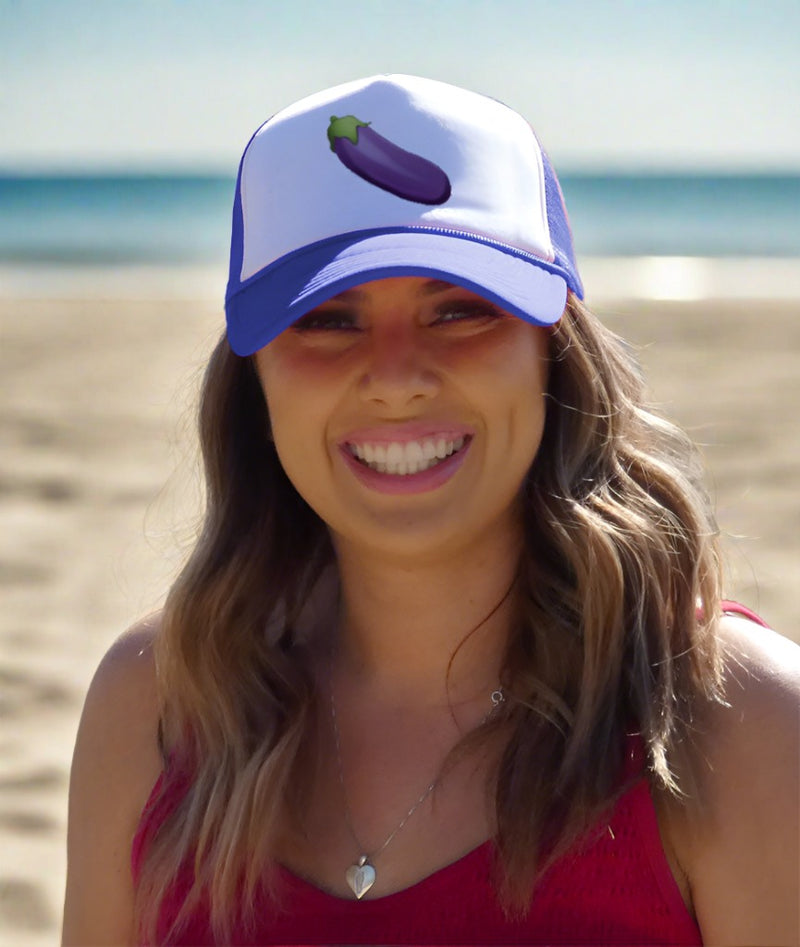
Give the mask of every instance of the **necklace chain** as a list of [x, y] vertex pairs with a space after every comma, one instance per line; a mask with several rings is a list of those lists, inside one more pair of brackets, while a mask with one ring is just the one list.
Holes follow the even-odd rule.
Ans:
[[[359, 900], [374, 883], [376, 876], [373, 862], [388, 846], [402, 829], [414, 813], [425, 801], [437, 786], [443, 775], [441, 767], [435, 777], [409, 809], [397, 825], [379, 847], [370, 853], [364, 853], [364, 847], [359, 840], [354, 828], [344, 780], [340, 735], [334, 693], [331, 687], [331, 711], [334, 734], [338, 774], [343, 798], [345, 822], [353, 840], [361, 853], [357, 862], [346, 871], [346, 880]], [[505, 695], [501, 687], [491, 692], [492, 707], [481, 720], [479, 726], [485, 723], [505, 700]]]

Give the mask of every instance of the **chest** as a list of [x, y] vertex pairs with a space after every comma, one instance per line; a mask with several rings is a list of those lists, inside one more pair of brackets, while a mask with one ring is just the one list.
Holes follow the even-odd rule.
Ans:
[[[229, 942], [238, 944], [297, 943], [353, 943], [444, 944], [448, 943], [613, 944], [617, 943], [701, 945], [700, 931], [684, 907], [660, 847], [654, 809], [646, 786], [643, 782], [621, 797], [613, 812], [549, 870], [533, 892], [528, 912], [517, 918], [504, 914], [493, 886], [493, 849], [491, 844], [482, 845], [445, 867], [395, 892], [358, 901], [326, 890], [291, 871], [280, 870], [275, 900], [263, 891], [256, 897], [254, 921], [237, 919]], [[215, 944], [204, 904], [192, 913], [176, 944]], [[178, 891], [165, 912], [165, 924], [182, 902], [183, 892]]]
[[353, 899], [357, 890], [365, 901], [383, 897], [413, 886], [483, 844], [494, 832], [493, 801], [488, 790], [490, 775], [487, 754], [468, 754], [442, 765], [441, 751], [434, 746], [414, 757], [387, 737], [382, 746], [344, 756], [341, 761], [331, 752], [320, 767], [301, 831], [290, 832], [279, 842], [278, 861], [295, 875], [338, 898]]

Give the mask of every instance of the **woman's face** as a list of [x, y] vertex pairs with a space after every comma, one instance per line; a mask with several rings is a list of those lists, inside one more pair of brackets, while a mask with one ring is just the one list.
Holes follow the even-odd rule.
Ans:
[[254, 356], [268, 407], [274, 440], [283, 467], [298, 491], [333, 531], [334, 540], [401, 555], [448, 554], [499, 529], [518, 535], [515, 498], [540, 444], [545, 415], [544, 396], [547, 379], [547, 330], [527, 324], [468, 290], [436, 280], [408, 277], [373, 281], [344, 292], [311, 311]]

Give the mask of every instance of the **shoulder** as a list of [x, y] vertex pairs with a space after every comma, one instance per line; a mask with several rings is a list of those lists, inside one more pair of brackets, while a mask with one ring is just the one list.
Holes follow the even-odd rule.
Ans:
[[726, 662], [727, 680], [733, 687], [733, 695], [738, 692], [756, 697], [764, 696], [765, 689], [758, 685], [770, 682], [779, 686], [777, 692], [769, 688], [768, 693], [795, 693], [800, 685], [800, 645], [770, 628], [760, 626], [746, 618], [738, 615], [726, 614], [720, 619], [719, 632]]
[[800, 866], [800, 648], [792, 641], [740, 617], [724, 616], [719, 631], [725, 662], [725, 704], [711, 705], [698, 717], [696, 759], [702, 805], [685, 838], [686, 867], [697, 917], [706, 942], [718, 944], [797, 944], [800, 940], [799, 898]]
[[[753, 779], [752, 767], [757, 765], [762, 776], [777, 789], [777, 783], [798, 778], [798, 750], [800, 735], [800, 645], [781, 635], [741, 617], [723, 616], [719, 631], [725, 669], [724, 704], [712, 704], [700, 720], [699, 743], [708, 762], [706, 769], [709, 786], [719, 791], [726, 787], [737, 798], [746, 799], [749, 793], [758, 792], [758, 781]], [[731, 778], [737, 774], [750, 773], [750, 779]]]
[[160, 623], [160, 616], [154, 615], [140, 622], [115, 641], [98, 666], [86, 696], [76, 743], [76, 752], [73, 765], [105, 777], [129, 777], [139, 772], [145, 780], [160, 770], [160, 756], [158, 748], [158, 700], [154, 651], [154, 642]]
[[87, 693], [76, 741], [70, 780], [68, 835], [68, 864], [64, 922], [64, 943], [98, 943], [127, 942], [131, 934], [133, 895], [130, 862], [131, 843], [142, 810], [162, 766], [158, 742], [158, 700], [153, 646], [159, 625], [158, 615], [142, 621], [119, 638], [102, 659]]
[[[127, 720], [127, 725], [136, 729], [146, 728], [158, 719], [154, 643], [160, 627], [160, 613], [144, 619], [125, 632], [113, 643], [102, 659], [94, 675], [86, 698], [81, 726], [87, 723], [108, 723], [107, 714], [125, 719], [129, 711], [136, 709], [138, 713], [131, 719]], [[94, 721], [96, 710], [102, 710], [98, 720]]]

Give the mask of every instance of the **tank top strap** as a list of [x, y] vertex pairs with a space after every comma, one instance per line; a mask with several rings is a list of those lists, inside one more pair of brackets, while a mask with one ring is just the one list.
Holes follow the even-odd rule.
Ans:
[[745, 618], [765, 628], [771, 627], [755, 612], [740, 603], [730, 600], [722, 600], [720, 604], [721, 610], [724, 615], [731, 615]]

